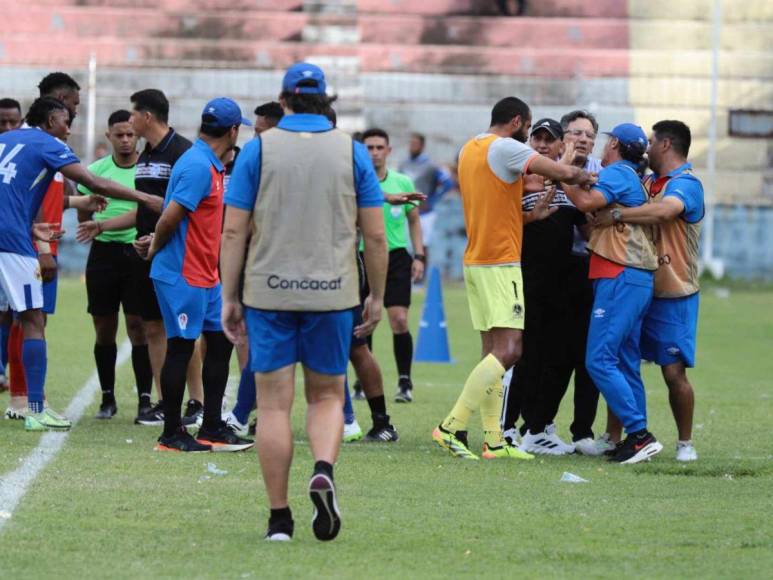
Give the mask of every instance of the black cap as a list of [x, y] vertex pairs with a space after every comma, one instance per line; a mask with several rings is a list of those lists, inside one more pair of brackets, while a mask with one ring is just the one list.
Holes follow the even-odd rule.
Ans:
[[534, 135], [537, 130], [546, 130], [555, 138], [561, 140], [563, 139], [564, 132], [560, 123], [554, 119], [548, 118], [544, 118], [533, 124], [530, 132], [530, 136]]

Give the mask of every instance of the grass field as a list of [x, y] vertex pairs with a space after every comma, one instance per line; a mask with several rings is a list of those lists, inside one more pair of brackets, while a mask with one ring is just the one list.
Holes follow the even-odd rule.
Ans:
[[[431, 429], [446, 413], [479, 353], [478, 337], [471, 330], [463, 289], [449, 285], [444, 292], [454, 365], [415, 365], [416, 402], [409, 406], [389, 405], [402, 440], [395, 445], [345, 445], [336, 470], [344, 525], [340, 537], [330, 545], [314, 541], [308, 524], [312, 509], [304, 492], [312, 465], [302, 427], [303, 401], [296, 405], [296, 450], [290, 497], [296, 521], [296, 538], [289, 546], [261, 542], [268, 515], [255, 453], [184, 456], [152, 452], [158, 429], [133, 426], [135, 403], [129, 364], [119, 370], [119, 415], [110, 422], [95, 421], [96, 400], [72, 432], [59, 456], [41, 473], [0, 535], [2, 578], [127, 578], [134, 577], [235, 578], [354, 577], [391, 578], [520, 577], [770, 578], [773, 567], [773, 292], [733, 290], [726, 299], [709, 288], [702, 297], [698, 367], [691, 375], [697, 391], [696, 440], [700, 461], [687, 467], [674, 461], [675, 431], [657, 368], [645, 368], [652, 430], [665, 445], [665, 451], [649, 464], [626, 467], [584, 457], [538, 459], [532, 462], [460, 462], [441, 452], [430, 439]], [[61, 283], [59, 309], [49, 326], [49, 399], [54, 408], [61, 411], [93, 372], [92, 331], [85, 309], [85, 287], [75, 279]], [[20, 423], [0, 420], [0, 473], [15, 470], [39, 441], [39, 435], [24, 432]], [[391, 397], [396, 376], [386, 324], [374, 339]], [[562, 436], [568, 436], [571, 392], [557, 421]], [[591, 480], [584, 485], [558, 482], [565, 470]], [[362, 427], [370, 425], [366, 404], [356, 403]], [[228, 474], [206, 478], [208, 461]], [[479, 448], [481, 438], [476, 417], [470, 439]], [[416, 328], [421, 296], [416, 294], [412, 328]], [[603, 429], [603, 403], [595, 427]]]

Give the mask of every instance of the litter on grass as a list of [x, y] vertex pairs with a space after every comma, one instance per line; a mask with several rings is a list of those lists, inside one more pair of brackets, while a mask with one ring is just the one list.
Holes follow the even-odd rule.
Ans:
[[207, 471], [211, 474], [218, 476], [223, 476], [227, 474], [228, 472], [227, 470], [223, 470], [218, 468], [215, 464], [210, 462], [211, 463], [207, 463]]
[[576, 483], [588, 483], [589, 481], [575, 474], [568, 472], [564, 472], [559, 482]]

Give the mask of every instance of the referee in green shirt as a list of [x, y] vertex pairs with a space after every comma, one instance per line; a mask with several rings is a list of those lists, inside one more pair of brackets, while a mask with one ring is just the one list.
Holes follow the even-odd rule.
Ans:
[[[399, 403], [410, 403], [413, 399], [412, 393], [411, 368], [413, 353], [413, 341], [408, 326], [408, 311], [410, 306], [412, 281], [418, 281], [423, 277], [425, 260], [423, 240], [418, 208], [415, 204], [395, 205], [385, 203], [383, 208], [386, 234], [389, 252], [389, 262], [384, 301], [393, 335], [393, 345], [398, 375], [398, 391], [394, 400]], [[373, 128], [363, 132], [362, 139], [369, 153], [384, 194], [410, 193], [416, 190], [411, 179], [406, 175], [387, 169], [387, 160], [392, 150], [387, 133], [383, 129]], [[414, 253], [412, 258], [408, 251], [408, 238], [406, 230], [409, 234]], [[363, 296], [367, 296], [369, 291], [366, 286]], [[365, 247], [361, 243], [360, 252]]]
[[[86, 268], [86, 281], [88, 301], [88, 312], [92, 315], [96, 336], [94, 355], [102, 392], [102, 400], [97, 419], [110, 419], [117, 411], [114, 393], [117, 350], [118, 311], [123, 306], [127, 332], [132, 345], [132, 361], [139, 399], [139, 408], [149, 407], [152, 382], [152, 371], [137, 298], [138, 294], [134, 286], [130, 259], [134, 250], [132, 244], [136, 236], [136, 202], [109, 198], [107, 206], [102, 212], [92, 214], [79, 211], [78, 240], [82, 242], [92, 241]], [[106, 136], [112, 146], [113, 154], [97, 160], [89, 166], [89, 170], [98, 176], [115, 181], [129, 188], [134, 188], [135, 169], [138, 156], [136, 149], [138, 139], [130, 122], [130, 111], [119, 110], [110, 114]], [[86, 195], [93, 193], [80, 185], [77, 190]]]

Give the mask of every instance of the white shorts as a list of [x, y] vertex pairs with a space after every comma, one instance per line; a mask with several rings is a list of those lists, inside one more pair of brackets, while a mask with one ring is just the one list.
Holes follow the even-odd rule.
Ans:
[[22, 312], [27, 310], [43, 308], [42, 280], [39, 265], [37, 258], [12, 253], [0, 252], [0, 311], [6, 311], [9, 307], [16, 312]]
[[420, 215], [420, 221], [422, 230], [423, 244], [426, 246], [430, 246], [436, 217], [435, 211], [434, 210]]

